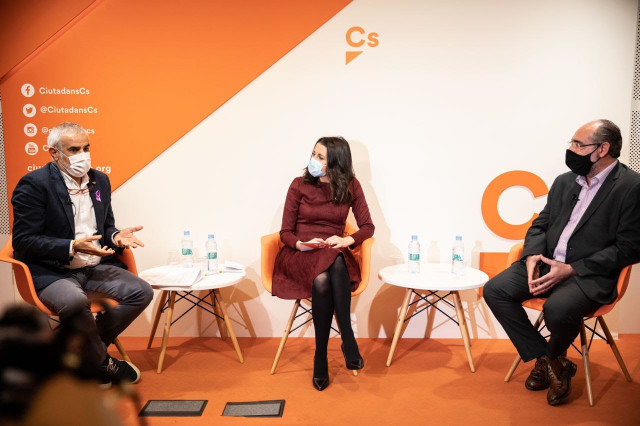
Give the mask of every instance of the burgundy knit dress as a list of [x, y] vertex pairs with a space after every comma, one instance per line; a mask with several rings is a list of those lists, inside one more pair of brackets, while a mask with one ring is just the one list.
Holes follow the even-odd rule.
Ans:
[[349, 275], [352, 291], [356, 289], [361, 279], [359, 265], [348, 248], [325, 248], [302, 252], [295, 247], [297, 241], [307, 241], [317, 237], [325, 239], [334, 235], [342, 236], [350, 207], [353, 211], [359, 230], [350, 236], [355, 240], [354, 247], [373, 235], [374, 227], [360, 183], [354, 178], [350, 184], [352, 199], [351, 204], [337, 205], [333, 204], [329, 183], [318, 182], [318, 186], [304, 182], [303, 177], [298, 177], [290, 184], [285, 203], [280, 237], [284, 244], [276, 258], [273, 277], [272, 294], [284, 299], [295, 299], [310, 298], [312, 294], [312, 286], [315, 278], [330, 267], [339, 253], [343, 253]]

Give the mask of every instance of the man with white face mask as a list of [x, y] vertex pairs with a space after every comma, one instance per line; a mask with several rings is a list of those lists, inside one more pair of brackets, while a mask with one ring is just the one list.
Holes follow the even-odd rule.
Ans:
[[[12, 234], [12, 241], [16, 259], [23, 261], [30, 268], [38, 298], [62, 319], [80, 305], [83, 312], [86, 328], [92, 336], [86, 355], [102, 368], [104, 386], [108, 386], [113, 382], [129, 381], [135, 383], [140, 380], [140, 372], [133, 364], [110, 357], [107, 353], [107, 347], [150, 303], [153, 293], [149, 284], [127, 271], [125, 266], [113, 255], [125, 247], [144, 246], [133, 233], [142, 230], [141, 226], [117, 230], [111, 206], [111, 188], [108, 176], [91, 168], [88, 133], [76, 123], [65, 122], [52, 129], [48, 136], [49, 152], [53, 161], [26, 175], [20, 180], [12, 195], [14, 219]], [[89, 297], [93, 294], [104, 295], [119, 301], [117, 306], [94, 319], [91, 313]]]

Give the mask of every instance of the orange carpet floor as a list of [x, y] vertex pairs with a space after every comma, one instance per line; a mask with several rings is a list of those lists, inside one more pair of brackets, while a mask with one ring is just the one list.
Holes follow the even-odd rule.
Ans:
[[[217, 338], [171, 338], [162, 374], [156, 374], [160, 339], [147, 351], [144, 338], [121, 338], [122, 342], [133, 361], [143, 373], [142, 380], [135, 388], [143, 404], [150, 399], [205, 399], [209, 401], [201, 418], [147, 418], [148, 425], [201, 425], [218, 424], [241, 425], [424, 425], [428, 424], [463, 425], [597, 425], [601, 424], [640, 425], [640, 335], [624, 335], [616, 342], [634, 381], [630, 383], [625, 380], [609, 347], [601, 341], [594, 341], [590, 354], [595, 406], [589, 408], [581, 356], [571, 348], [568, 357], [578, 364], [578, 371], [572, 382], [573, 390], [568, 403], [557, 407], [547, 406], [546, 391], [534, 392], [526, 390], [523, 383], [533, 363], [521, 364], [510, 383], [504, 383], [504, 377], [514, 358], [515, 351], [508, 340], [474, 340], [471, 347], [477, 371], [471, 374], [461, 339], [400, 339], [391, 367], [385, 367], [391, 339], [358, 339], [366, 365], [357, 377], [345, 368], [338, 338], [332, 338], [329, 345], [330, 386], [320, 393], [312, 387], [313, 338], [289, 338], [275, 375], [268, 374], [279, 342], [278, 338], [238, 339], [246, 361], [240, 364], [230, 341]], [[237, 418], [221, 416], [226, 402], [269, 400], [286, 399], [283, 417], [279, 418]], [[124, 398], [116, 406], [123, 423], [137, 425], [139, 407]]]

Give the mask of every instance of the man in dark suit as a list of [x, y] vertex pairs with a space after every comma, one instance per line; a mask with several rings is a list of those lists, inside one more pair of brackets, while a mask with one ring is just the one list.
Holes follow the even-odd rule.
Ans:
[[[549, 404], [558, 405], [570, 395], [570, 382], [578, 367], [565, 357], [566, 351], [578, 334], [583, 317], [605, 304], [611, 303], [617, 297], [616, 284], [621, 268], [640, 261], [640, 175], [618, 161], [622, 144], [620, 129], [609, 120], [597, 120], [584, 125], [575, 132], [566, 153], [566, 164], [572, 170], [557, 177], [549, 192], [546, 206], [534, 221], [526, 234], [522, 258], [487, 283], [484, 288], [485, 300], [515, 346], [524, 361], [536, 359], [535, 365], [525, 383], [528, 390], [542, 390], [548, 388], [547, 399]], [[525, 300], [539, 296], [548, 298], [543, 310], [546, 327], [551, 332], [548, 343], [531, 324], [521, 304]]]
[[[41, 168], [26, 175], [19, 181], [12, 195], [14, 221], [12, 235], [15, 258], [28, 264], [38, 296], [45, 305], [62, 319], [80, 309], [84, 325], [91, 339], [87, 352], [88, 358], [102, 368], [104, 386], [125, 380], [135, 383], [140, 380], [140, 372], [133, 364], [110, 357], [107, 353], [107, 347], [150, 303], [153, 293], [149, 284], [127, 271], [125, 266], [113, 254], [125, 247], [136, 247], [144, 245], [135, 237], [134, 232], [141, 230], [141, 226], [117, 230], [111, 205], [111, 189], [108, 176], [91, 168], [88, 133], [80, 125], [66, 122], [54, 127], [48, 135], [48, 145], [52, 161]], [[99, 315], [95, 321], [90, 309], [90, 294], [104, 295], [118, 301], [118, 306]]]

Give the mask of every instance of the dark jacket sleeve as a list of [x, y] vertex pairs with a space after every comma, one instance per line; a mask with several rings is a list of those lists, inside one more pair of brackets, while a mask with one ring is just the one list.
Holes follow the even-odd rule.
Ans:
[[46, 234], [47, 204], [50, 200], [44, 182], [39, 182], [36, 176], [29, 174], [21, 178], [12, 195], [13, 216], [14, 220], [12, 231], [12, 243], [17, 256], [22, 259], [28, 259], [36, 261], [48, 260], [65, 264], [69, 263], [70, 238], [60, 238]]
[[353, 248], [359, 245], [365, 240], [373, 236], [375, 228], [371, 218], [368, 206], [361, 185], [358, 180], [354, 178], [351, 184], [352, 197], [351, 207], [359, 229], [359, 230], [350, 236], [354, 239], [354, 244], [350, 247]]
[[297, 223], [298, 211], [300, 203], [300, 199], [301, 195], [299, 190], [300, 178], [296, 178], [291, 184], [288, 190], [285, 202], [281, 229], [280, 234], [280, 238], [285, 245], [296, 250], [296, 244], [299, 239], [295, 233]]

